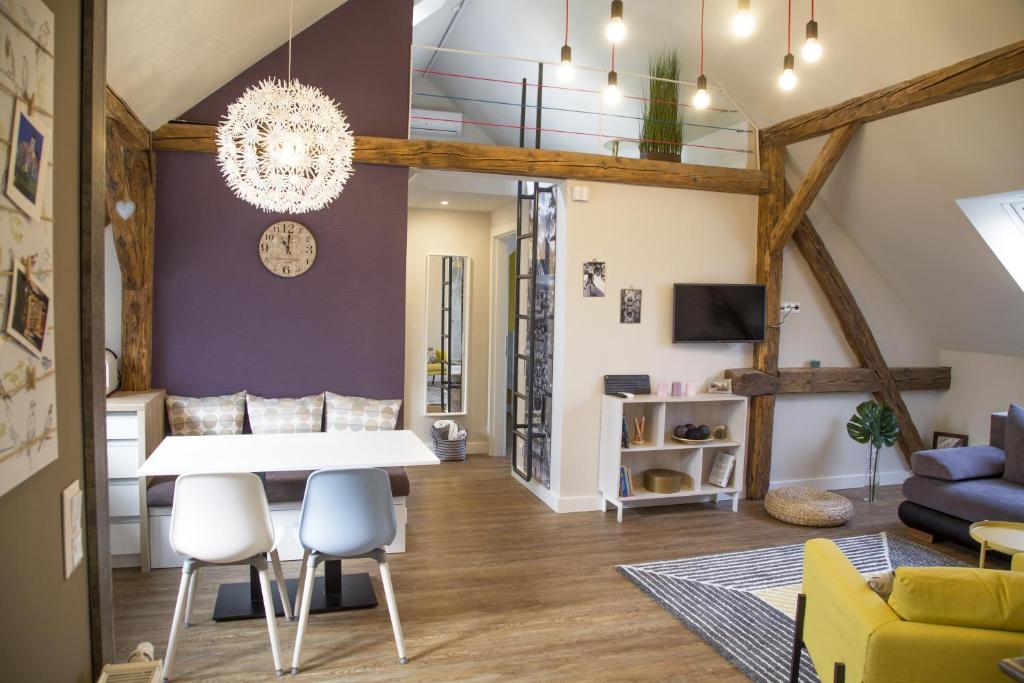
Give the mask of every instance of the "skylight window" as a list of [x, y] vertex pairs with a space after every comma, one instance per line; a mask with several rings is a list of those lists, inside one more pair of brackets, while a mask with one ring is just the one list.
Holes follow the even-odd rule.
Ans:
[[960, 208], [1020, 288], [1024, 292], [1024, 190], [1014, 192], [960, 199], [956, 200]]

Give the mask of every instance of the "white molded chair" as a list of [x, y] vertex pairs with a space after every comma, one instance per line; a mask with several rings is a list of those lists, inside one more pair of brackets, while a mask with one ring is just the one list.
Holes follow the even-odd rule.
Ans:
[[292, 620], [291, 607], [276, 548], [277, 539], [262, 481], [257, 475], [249, 473], [184, 474], [176, 480], [170, 527], [170, 544], [174, 551], [185, 556], [181, 580], [164, 663], [164, 681], [170, 679], [180, 625], [184, 622], [190, 625], [198, 569], [207, 566], [250, 565], [258, 571], [275, 669], [278, 676], [282, 675], [274, 606], [267, 571], [267, 555], [271, 558], [286, 618]]
[[299, 538], [304, 550], [297, 592], [299, 603], [299, 618], [292, 664], [292, 675], [299, 672], [301, 645], [308, 619], [317, 564], [326, 560], [365, 558], [374, 559], [378, 564], [400, 661], [403, 665], [407, 662], [399, 619], [384, 546], [390, 544], [395, 538], [397, 526], [389, 478], [383, 469], [352, 469], [348, 470], [323, 470], [315, 472], [308, 479], [299, 525]]

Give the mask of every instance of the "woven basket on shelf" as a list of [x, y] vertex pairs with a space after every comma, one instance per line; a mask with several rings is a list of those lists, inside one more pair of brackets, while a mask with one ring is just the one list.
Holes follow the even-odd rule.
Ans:
[[466, 459], [467, 437], [451, 440], [441, 435], [449, 430], [445, 429], [438, 429], [432, 427], [431, 433], [434, 453], [441, 462], [458, 461], [463, 461]]
[[815, 527], [832, 527], [842, 525], [852, 517], [854, 510], [852, 502], [843, 496], [827, 491], [806, 487], [788, 487], [770, 490], [765, 497], [764, 506], [769, 515], [782, 521], [797, 525]]

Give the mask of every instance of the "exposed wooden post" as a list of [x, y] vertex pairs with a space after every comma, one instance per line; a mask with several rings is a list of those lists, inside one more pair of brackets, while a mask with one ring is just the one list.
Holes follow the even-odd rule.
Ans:
[[[778, 372], [779, 340], [779, 318], [783, 269], [782, 252], [772, 249], [771, 231], [782, 213], [785, 202], [784, 148], [767, 148], [762, 146], [760, 152], [761, 169], [768, 174], [769, 191], [759, 197], [757, 239], [756, 282], [766, 285], [766, 320], [765, 341], [754, 345], [753, 368], [772, 375]], [[770, 481], [772, 444], [774, 422], [775, 394], [752, 397], [750, 401], [747, 462], [745, 472], [745, 490], [747, 499], [760, 500], [767, 493]]]
[[846, 282], [811, 222], [805, 216], [798, 226], [792, 237], [826, 296], [839, 321], [846, 341], [862, 365], [870, 369], [876, 374], [879, 386], [873, 393], [877, 399], [886, 403], [894, 410], [900, 425], [899, 445], [908, 463], [912, 452], [924, 449], [924, 443], [903, 400], [897, 380], [888, 366], [865, 318]]
[[[354, 157], [355, 162], [428, 169], [440, 169], [547, 178], [587, 180], [649, 186], [703, 190], [744, 194], [761, 194], [767, 191], [768, 185], [764, 171], [625, 158], [602, 155], [529, 148], [518, 148], [471, 143], [356, 136]], [[216, 153], [216, 125], [174, 122], [166, 124], [153, 133], [153, 147], [160, 151]]]
[[882, 89], [848, 100], [836, 105], [795, 117], [763, 129], [761, 133], [761, 145], [766, 146], [783, 146], [828, 133], [841, 127], [856, 122], [864, 123], [941, 102], [1024, 78], [1024, 40], [1022, 40]]
[[772, 251], [780, 251], [787, 244], [797, 226], [804, 216], [820, 190], [839, 161], [848, 145], [859, 128], [860, 124], [856, 123], [836, 129], [831, 135], [815, 159], [797, 190], [788, 201], [779, 219], [773, 228], [771, 233]]
[[[148, 132], [122, 101], [108, 89], [107, 105], [106, 198], [107, 218], [113, 229], [115, 245], [122, 276], [122, 323], [121, 388], [130, 391], [151, 389], [152, 364], [153, 247], [155, 228], [155, 155], [149, 144]], [[134, 203], [134, 212], [125, 219], [120, 213], [130, 206], [128, 202]]]

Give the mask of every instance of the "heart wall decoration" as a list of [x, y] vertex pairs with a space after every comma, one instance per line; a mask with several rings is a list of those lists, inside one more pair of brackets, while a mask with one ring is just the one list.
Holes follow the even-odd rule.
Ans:
[[136, 208], [136, 204], [130, 200], [120, 200], [115, 203], [115, 211], [123, 220], [127, 220], [134, 215]]

